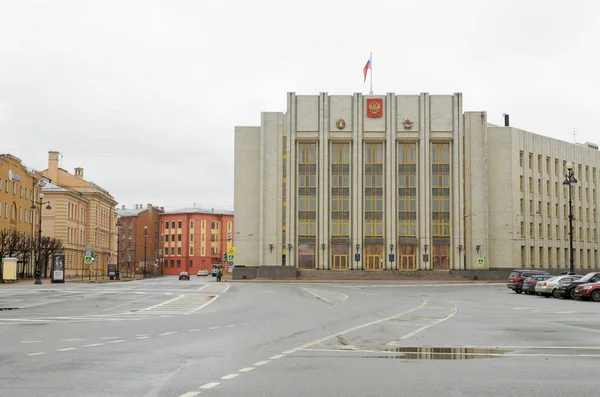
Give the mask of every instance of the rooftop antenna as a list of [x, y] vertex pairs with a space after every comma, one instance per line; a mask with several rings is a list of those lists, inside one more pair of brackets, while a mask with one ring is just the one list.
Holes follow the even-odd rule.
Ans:
[[574, 127], [573, 132], [574, 143], [576, 143], [576, 136], [578, 132], [578, 130], [579, 129], [575, 128]]
[[60, 163], [59, 167], [62, 168], [63, 168], [63, 154], [60, 152], [59, 151], [60, 157]]
[[194, 201], [193, 203], [193, 208], [195, 209], [196, 208], [196, 204]]

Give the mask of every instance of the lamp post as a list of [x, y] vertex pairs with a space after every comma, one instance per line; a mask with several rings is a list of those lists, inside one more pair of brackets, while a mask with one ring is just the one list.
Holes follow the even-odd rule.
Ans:
[[146, 257], [147, 239], [148, 234], [147, 230], [147, 226], [144, 226], [144, 260], [143, 277], [147, 277], [146, 261]]
[[47, 204], [46, 209], [51, 211], [50, 201], [43, 202], [44, 194], [40, 192], [39, 196], [39, 201], [32, 200], [32, 204], [31, 209], [36, 210], [36, 204], [39, 205], [38, 220], [38, 245], [36, 265], [35, 274], [36, 279], [35, 282], [36, 285], [42, 285], [41, 276], [41, 264], [42, 232], [42, 217], [41, 212], [43, 204]]
[[394, 255], [393, 257], [394, 244], [392, 243], [393, 244], [389, 244], [390, 254], [389, 259], [390, 265], [390, 269], [391, 271], [393, 267]]
[[[291, 263], [291, 257], [293, 245], [290, 243], [287, 244], [288, 251], [287, 255], [289, 256], [287, 257], [286, 258], [286, 262], [290, 263]], [[288, 261], [289, 259], [289, 262]]]
[[356, 265], [355, 266], [355, 270], [359, 270], [358, 268], [359, 258], [359, 254], [360, 244], [356, 243], [355, 246], [356, 251], [355, 258]]
[[577, 180], [574, 175], [573, 170], [574, 164], [570, 161], [566, 163], [567, 172], [565, 180], [563, 181], [563, 185], [567, 185], [569, 193], [569, 260], [570, 264], [569, 271], [568, 275], [575, 275], [574, 266], [573, 243], [573, 225], [572, 202], [572, 185], [577, 183]]
[[120, 241], [121, 237], [120, 233], [120, 229], [122, 225], [119, 221], [116, 223], [117, 231], [117, 248], [116, 267], [116, 279], [119, 280], [120, 278], [119, 262], [120, 256]]

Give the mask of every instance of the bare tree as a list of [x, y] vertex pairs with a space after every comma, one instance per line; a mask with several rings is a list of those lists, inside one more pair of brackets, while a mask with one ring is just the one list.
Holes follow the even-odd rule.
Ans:
[[42, 239], [42, 257], [44, 265], [43, 274], [44, 272], [44, 277], [47, 277], [50, 260], [54, 254], [62, 253], [64, 249], [63, 244], [61, 240], [44, 236]]

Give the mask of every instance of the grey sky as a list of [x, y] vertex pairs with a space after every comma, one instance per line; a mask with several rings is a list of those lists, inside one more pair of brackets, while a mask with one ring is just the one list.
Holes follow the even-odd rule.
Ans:
[[334, 0], [270, 1], [264, 0], [92, 1], [82, 0], [58, 1], [0, 0], [0, 151], [17, 155], [30, 167], [46, 169], [48, 149], [63, 153], [62, 167], [72, 172], [74, 167], [83, 166], [86, 177], [110, 191], [121, 204], [148, 203], [173, 208], [193, 205], [229, 209], [233, 208], [233, 126], [238, 125], [259, 125], [261, 111], [285, 111], [287, 91], [300, 94], [368, 92], [368, 83], [362, 84], [362, 69], [372, 51], [374, 93], [439, 94], [464, 93], [464, 110], [487, 110], [489, 122], [500, 124], [502, 112], [511, 114], [511, 125], [572, 142], [574, 128], [578, 129], [577, 141], [600, 142], [596, 129], [600, 122], [598, 93], [600, 61], [600, 1], [452, 0], [376, 1]]

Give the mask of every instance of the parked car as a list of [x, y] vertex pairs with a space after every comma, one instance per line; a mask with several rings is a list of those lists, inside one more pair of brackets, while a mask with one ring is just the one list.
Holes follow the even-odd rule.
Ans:
[[190, 280], [190, 276], [188, 272], [180, 272], [179, 276], [179, 280]]
[[574, 299], [575, 287], [583, 284], [600, 282], [600, 272], [590, 272], [585, 275], [580, 279], [572, 282], [569, 284], [564, 284], [560, 286], [557, 293], [561, 297], [567, 299]]
[[590, 299], [595, 302], [600, 302], [600, 283], [589, 283], [576, 286], [574, 294], [575, 299]]
[[544, 281], [540, 281], [536, 282], [535, 288], [535, 292], [540, 295], [547, 297], [554, 296], [555, 298], [559, 298], [558, 292], [558, 288], [562, 285], [569, 284], [574, 281], [579, 279], [583, 276], [579, 275], [563, 275], [550, 278]]
[[208, 274], [209, 274], [207, 270], [200, 270], [197, 272], [197, 276], [208, 276]]
[[535, 288], [536, 283], [539, 281], [543, 281], [547, 280], [553, 276], [549, 275], [533, 275], [535, 276], [528, 277], [523, 281], [522, 286], [522, 291], [525, 293], [532, 295], [536, 295]]
[[523, 282], [525, 278], [530, 277], [536, 275], [546, 275], [550, 276], [549, 272], [539, 270], [523, 269], [516, 269], [511, 272], [508, 278], [507, 287], [508, 288], [519, 294], [523, 292]]

